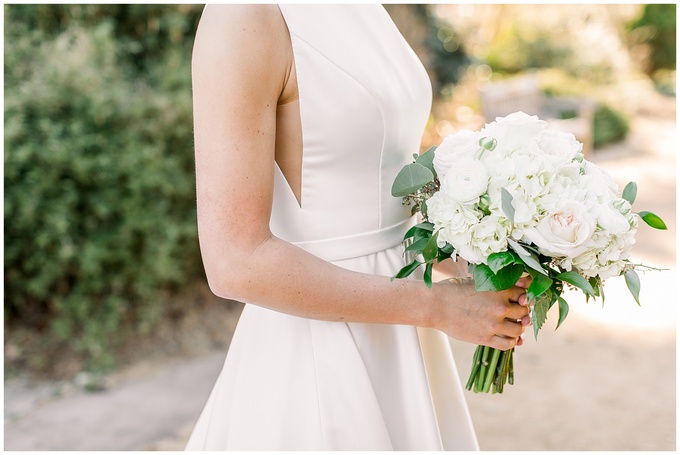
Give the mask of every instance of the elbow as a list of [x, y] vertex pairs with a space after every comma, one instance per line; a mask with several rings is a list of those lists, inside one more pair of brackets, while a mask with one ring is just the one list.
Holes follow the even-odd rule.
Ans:
[[231, 300], [246, 302], [257, 299], [258, 285], [267, 268], [266, 263], [261, 254], [256, 254], [259, 247], [267, 242], [258, 242], [258, 247], [247, 246], [242, 243], [226, 245], [222, 244], [222, 247], [215, 247], [217, 242], [212, 243], [212, 248], [205, 248], [204, 244], [201, 248], [205, 273], [209, 287], [212, 293], [221, 298]]
[[248, 302], [257, 299], [257, 292], [264, 272], [261, 260], [251, 252], [233, 252], [203, 262], [208, 285], [212, 293], [221, 298], [243, 302]]
[[238, 277], [239, 272], [236, 265], [222, 264], [204, 264], [205, 272], [209, 288], [214, 295], [221, 298], [229, 300], [243, 301], [244, 298], [242, 290], [242, 286]]

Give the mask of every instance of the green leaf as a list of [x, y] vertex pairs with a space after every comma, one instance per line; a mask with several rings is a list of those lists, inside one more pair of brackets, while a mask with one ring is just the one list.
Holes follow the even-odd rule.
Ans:
[[489, 266], [494, 273], [498, 273], [499, 270], [511, 264], [517, 264], [517, 258], [511, 251], [505, 251], [507, 252], [493, 253], [489, 256], [487, 261]]
[[424, 222], [422, 223], [416, 224], [414, 227], [418, 229], [420, 229], [432, 232], [434, 231], [434, 224], [429, 222]]
[[492, 281], [497, 291], [508, 289], [514, 286], [520, 278], [524, 272], [524, 264], [511, 264], [501, 269], [492, 277]]
[[598, 281], [596, 277], [592, 277], [588, 279], [588, 281], [593, 289], [595, 297], [599, 297], [601, 294], [601, 289], [598, 283]]
[[436, 178], [436, 172], [433, 165], [433, 161], [435, 153], [437, 146], [432, 146], [425, 152], [417, 157], [416, 163], [421, 165], [425, 167], [431, 171]]
[[417, 163], [412, 163], [403, 167], [394, 180], [391, 190], [392, 195], [396, 197], [403, 197], [415, 192], [421, 188], [434, 180], [434, 174], [426, 167]]
[[547, 292], [540, 296], [535, 302], [533, 306], [532, 316], [531, 317], [534, 330], [534, 336], [537, 340], [538, 331], [541, 329], [547, 318], [547, 312], [550, 306], [552, 299], [551, 293]]
[[425, 223], [420, 223], [413, 226], [406, 232], [403, 239], [405, 240], [410, 237], [414, 237], [417, 231], [426, 231], [433, 232], [434, 228], [434, 224], [427, 222], [423, 222]]
[[484, 264], [475, 264], [470, 267], [474, 270], [472, 272], [475, 284], [475, 290], [479, 292], [486, 291], [497, 291], [493, 279], [495, 275], [491, 269]]
[[539, 297], [545, 293], [553, 284], [553, 280], [547, 276], [538, 274], [534, 277], [527, 291], [527, 299], [529, 302], [533, 301], [537, 301]]
[[584, 277], [576, 272], [572, 271], [564, 272], [557, 275], [556, 278], [571, 284], [582, 290], [582, 291], [588, 295], [595, 297], [595, 292], [589, 281]]
[[408, 276], [420, 266], [422, 264], [417, 260], [415, 260], [408, 264], [401, 269], [392, 279], [397, 278], [404, 278]]
[[454, 250], [453, 246], [447, 243], [441, 248], [439, 248], [437, 258], [438, 262], [441, 262], [447, 259], [452, 257]]
[[646, 211], [642, 211], [638, 213], [638, 214], [644, 222], [653, 228], [666, 231], [667, 227], [662, 219], [654, 213]]
[[555, 330], [557, 330], [562, 323], [566, 318], [568, 314], [569, 308], [569, 306], [565, 299], [560, 296], [558, 296], [559, 308], [559, 319]]
[[638, 305], [640, 305], [639, 297], [640, 289], [640, 281], [639, 277], [637, 273], [634, 269], [627, 269], [624, 274], [626, 283], [628, 288], [635, 300]]
[[422, 253], [429, 240], [429, 238], [420, 238], [420, 239], [416, 241], [407, 247], [406, 247], [404, 252], [411, 251], [415, 251], [417, 254]]
[[432, 235], [425, 246], [423, 250], [423, 257], [426, 262], [430, 262], [436, 258], [438, 252], [437, 239], [439, 232], [438, 230], [434, 235]]
[[523, 247], [517, 242], [512, 239], [508, 238], [508, 243], [524, 262], [527, 266], [536, 271], [542, 274], [547, 276], [548, 274], [541, 265], [536, 255]]
[[501, 188], [501, 201], [502, 209], [507, 218], [512, 222], [514, 222], [515, 209], [512, 205], [513, 197], [505, 188]]
[[434, 263], [430, 262], [426, 264], [425, 270], [423, 278], [425, 283], [428, 288], [432, 288], [432, 268], [433, 264]]
[[637, 192], [637, 187], [636, 183], [632, 181], [628, 183], [624, 189], [622, 194], [622, 198], [629, 202], [632, 206], [636, 198]]

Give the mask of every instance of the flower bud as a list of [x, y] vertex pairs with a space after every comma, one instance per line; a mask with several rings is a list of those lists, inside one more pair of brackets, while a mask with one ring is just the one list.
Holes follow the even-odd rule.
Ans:
[[495, 138], [488, 136], [484, 136], [486, 137], [482, 137], [479, 141], [479, 144], [483, 149], [488, 151], [492, 151], [496, 148], [497, 144], [497, 142]]

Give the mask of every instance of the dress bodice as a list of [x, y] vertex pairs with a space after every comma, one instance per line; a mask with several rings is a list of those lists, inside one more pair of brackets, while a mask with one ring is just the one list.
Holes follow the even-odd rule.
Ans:
[[391, 197], [391, 185], [397, 173], [418, 152], [421, 138], [431, 107], [431, 86], [425, 70], [382, 6], [377, 4], [361, 5], [279, 5], [290, 33], [297, 75], [303, 146], [300, 205], [280, 170], [276, 169], [273, 207], [270, 226], [273, 234], [329, 261], [347, 259], [392, 247], [400, 242], [410, 218], [410, 208], [402, 206], [400, 198]]

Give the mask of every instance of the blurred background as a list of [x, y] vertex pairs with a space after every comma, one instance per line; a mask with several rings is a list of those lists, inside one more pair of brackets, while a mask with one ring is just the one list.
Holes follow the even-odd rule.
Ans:
[[[181, 450], [218, 374], [242, 305], [214, 297], [207, 288], [198, 250], [194, 188], [190, 64], [193, 36], [203, 5], [14, 5], [4, 5], [4, 441], [6, 450]], [[674, 450], [676, 446], [676, 83], [676, 4], [574, 5], [418, 5], [392, 4], [385, 7], [427, 68], [433, 84], [434, 104], [422, 144], [424, 150], [460, 128], [478, 129], [497, 116], [520, 110], [541, 116], [557, 128], [574, 133], [584, 144], [587, 158], [608, 170], [622, 187], [632, 179], [640, 185], [635, 210], [651, 210], [664, 218], [670, 230], [661, 232], [641, 226], [632, 259], [666, 270], [642, 275], [642, 308], [637, 306], [620, 279], [607, 284], [606, 304], [578, 302], [579, 295], [570, 296], [572, 313], [557, 333], [545, 328], [536, 343], [530, 335], [516, 357], [516, 384], [495, 397], [467, 394], [482, 450]], [[462, 379], [467, 379], [473, 347], [452, 341]]]

